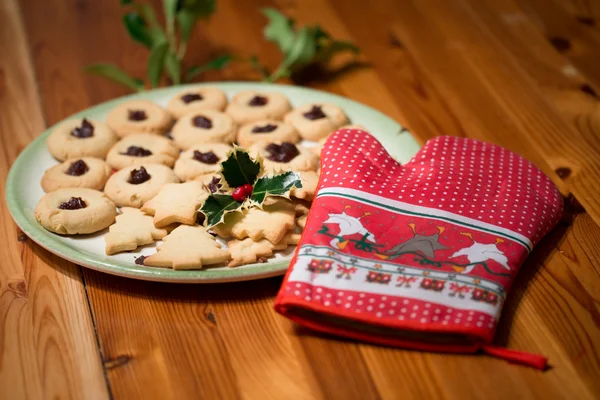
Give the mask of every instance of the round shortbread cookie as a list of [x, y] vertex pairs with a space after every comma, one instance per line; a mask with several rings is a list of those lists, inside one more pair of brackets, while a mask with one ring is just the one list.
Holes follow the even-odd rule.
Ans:
[[294, 109], [283, 118], [285, 122], [293, 125], [297, 130], [302, 138], [313, 141], [317, 141], [325, 137], [342, 126], [349, 122], [344, 112], [340, 107], [330, 104], [307, 104]]
[[178, 183], [179, 180], [171, 169], [161, 164], [145, 164], [122, 169], [112, 175], [106, 183], [104, 192], [118, 207], [131, 207], [140, 208], [147, 201], [154, 197], [165, 183]]
[[45, 171], [41, 181], [41, 186], [45, 192], [50, 192], [62, 188], [86, 188], [98, 190], [102, 190], [111, 173], [111, 169], [109, 165], [101, 159], [89, 157], [85, 157], [80, 159], [69, 159], [60, 164], [54, 166]]
[[260, 141], [280, 141], [284, 142], [297, 143], [301, 138], [294, 127], [281, 121], [271, 120], [258, 120], [243, 125], [240, 128], [237, 135], [237, 142], [242, 147], [247, 148]]
[[222, 166], [219, 164], [225, 160], [232, 147], [222, 143], [206, 143], [204, 144], [196, 144], [189, 149], [183, 152], [175, 163], [174, 170], [175, 173], [181, 181], [185, 181], [194, 180], [197, 176], [218, 172]]
[[189, 113], [208, 109], [210, 110], [223, 111], [227, 104], [227, 98], [225, 94], [221, 89], [214, 87], [197, 87], [195, 88], [189, 88], [180, 92], [171, 99], [167, 106], [167, 110], [174, 118], [178, 119]]
[[184, 115], [173, 127], [172, 134], [175, 144], [182, 149], [186, 150], [197, 144], [206, 143], [232, 143], [236, 136], [237, 126], [229, 115], [213, 110], [201, 110]]
[[44, 228], [52, 232], [65, 235], [78, 234], [90, 234], [105, 229], [113, 223], [117, 214], [116, 205], [103, 193], [96, 190], [84, 188], [62, 188], [55, 191], [48, 193], [41, 198], [34, 211], [35, 218]]
[[165, 137], [157, 135], [145, 133], [140, 133], [127, 136], [115, 144], [110, 150], [106, 159], [108, 164], [113, 168], [118, 170], [129, 166], [143, 164], [161, 164], [172, 167], [179, 156], [180, 152], [173, 142]]
[[308, 171], [315, 171], [319, 165], [319, 157], [309, 150], [302, 146], [286, 142], [277, 141], [273, 142], [262, 141], [257, 143], [250, 147], [249, 152], [254, 157], [260, 155], [263, 159], [263, 165], [266, 172], [276, 173], [286, 171], [293, 171], [297, 172]]
[[170, 114], [160, 106], [147, 100], [131, 100], [117, 106], [117, 107], [110, 111], [106, 118], [106, 122], [120, 138], [133, 134], [139, 133], [162, 134], [166, 133], [172, 125], [173, 120]]
[[289, 101], [285, 95], [277, 92], [259, 92], [252, 90], [248, 90], [237, 93], [226, 108], [226, 113], [230, 115], [237, 124], [243, 124], [254, 121], [267, 119], [282, 120], [285, 114], [291, 110], [291, 106]]
[[58, 124], [51, 132], [47, 140], [47, 144], [48, 150], [53, 157], [60, 161], [72, 158], [93, 157], [104, 159], [112, 146], [117, 142], [118, 138], [109, 127], [105, 123], [94, 120], [90, 120], [85, 119], [71, 119]]

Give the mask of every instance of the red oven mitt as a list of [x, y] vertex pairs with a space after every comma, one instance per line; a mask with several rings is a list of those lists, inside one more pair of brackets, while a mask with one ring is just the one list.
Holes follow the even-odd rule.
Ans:
[[372, 135], [358, 130], [340, 130], [331, 136], [322, 150], [322, 171], [317, 193], [303, 235], [277, 298], [275, 307], [278, 312], [303, 325], [323, 332], [382, 344], [423, 350], [451, 352], [483, 352], [539, 368], [545, 368], [546, 359], [541, 356], [496, 347], [491, 344], [506, 295], [521, 265], [533, 247], [562, 218], [563, 200], [551, 180], [525, 159], [501, 147], [470, 139], [454, 137], [440, 137], [430, 140], [407, 165], [399, 165]]

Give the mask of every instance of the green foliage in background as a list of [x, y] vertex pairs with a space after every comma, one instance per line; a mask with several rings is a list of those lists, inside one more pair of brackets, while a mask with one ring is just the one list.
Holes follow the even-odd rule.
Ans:
[[[148, 59], [146, 77], [148, 86], [156, 88], [165, 73], [174, 85], [189, 82], [198, 75], [206, 71], [224, 69], [233, 59], [232, 55], [223, 55], [203, 65], [188, 67], [184, 72], [182, 62], [188, 47], [188, 42], [197, 22], [202, 19], [206, 19], [215, 12], [216, 0], [163, 0], [165, 27], [161, 26], [151, 5], [130, 0], [120, 0], [125, 11], [122, 21], [131, 39], [149, 49], [150, 55]], [[261, 11], [269, 19], [264, 31], [264, 37], [278, 46], [282, 53], [283, 58], [279, 66], [272, 72], [261, 63], [256, 55], [248, 60], [266, 82], [272, 82], [281, 78], [292, 77], [310, 66], [325, 66], [335, 54], [343, 52], [359, 53], [359, 48], [352, 43], [334, 39], [318, 25], [296, 27], [294, 21], [273, 8], [266, 8]], [[147, 84], [143, 79], [131, 76], [113, 64], [100, 63], [85, 67], [87, 72], [104, 77], [136, 91], [142, 91]]]
[[318, 25], [295, 28], [295, 21], [289, 18], [275, 9], [271, 8], [266, 8], [261, 11], [270, 20], [264, 30], [264, 35], [266, 39], [277, 44], [283, 55], [283, 59], [279, 66], [271, 73], [259, 62], [257, 57], [252, 57], [250, 61], [255, 68], [262, 74], [265, 81], [271, 82], [284, 77], [290, 77], [311, 65], [326, 65], [335, 54], [342, 52], [351, 52], [355, 54], [359, 53], [359, 48], [351, 42], [335, 40]]
[[[167, 75], [174, 85], [190, 81], [200, 73], [210, 70], [219, 70], [224, 68], [232, 58], [228, 55], [223, 55], [203, 65], [190, 67], [183, 71], [182, 61], [186, 53], [189, 39], [197, 22], [201, 19], [207, 19], [215, 10], [215, 0], [163, 0], [165, 19], [165, 27], [161, 26], [151, 5], [144, 3], [138, 3], [131, 0], [120, 0], [126, 11], [123, 17], [123, 24], [132, 39], [150, 50], [147, 66], [147, 77], [148, 83], [152, 88], [157, 87], [163, 74]], [[133, 90], [140, 91], [144, 89], [144, 80], [132, 77], [118, 67], [112, 64], [95, 64], [86, 67], [86, 71], [104, 77], [129, 88]]]

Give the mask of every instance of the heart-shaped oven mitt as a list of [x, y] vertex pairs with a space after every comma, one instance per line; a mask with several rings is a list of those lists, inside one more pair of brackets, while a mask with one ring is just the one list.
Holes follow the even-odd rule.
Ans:
[[342, 129], [333, 134], [323, 147], [321, 178], [303, 235], [276, 301], [276, 311], [303, 325], [333, 334], [384, 344], [431, 351], [474, 352], [481, 351], [543, 369], [547, 359], [537, 355], [493, 347], [491, 343], [506, 295], [522, 263], [534, 246], [561, 218], [564, 203], [558, 190], [548, 177], [522, 157], [498, 146], [466, 138], [440, 137], [431, 140], [405, 165], [398, 164], [374, 137], [363, 131]]

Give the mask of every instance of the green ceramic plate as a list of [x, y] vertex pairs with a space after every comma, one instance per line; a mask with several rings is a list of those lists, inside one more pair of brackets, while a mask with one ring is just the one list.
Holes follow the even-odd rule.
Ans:
[[[277, 255], [267, 263], [259, 263], [235, 268], [217, 267], [194, 271], [178, 271], [167, 269], [138, 266], [133, 261], [140, 255], [148, 255], [155, 252], [155, 245], [147, 246], [132, 252], [109, 256], [104, 253], [104, 231], [90, 236], [64, 237], [50, 233], [37, 224], [32, 211], [43, 194], [40, 184], [44, 171], [57, 163], [46, 150], [45, 141], [52, 128], [50, 128], [34, 141], [22, 152], [13, 165], [9, 173], [6, 185], [6, 194], [8, 207], [14, 219], [21, 229], [34, 241], [52, 253], [77, 264], [100, 271], [126, 277], [155, 281], [190, 283], [207, 283], [249, 280], [269, 277], [284, 274], [288, 266], [292, 249]], [[420, 147], [410, 134], [401, 132], [401, 126], [390, 118], [371, 108], [340, 96], [306, 88], [273, 84], [228, 82], [204, 84], [221, 88], [230, 97], [237, 92], [250, 89], [268, 91], [278, 91], [288, 96], [294, 106], [312, 102], [332, 103], [344, 108], [352, 123], [364, 125], [374, 136], [378, 138], [393, 156], [400, 162], [407, 162]], [[71, 118], [87, 117], [100, 120], [104, 120], [108, 112], [119, 103], [136, 98], [147, 99], [165, 106], [171, 98], [187, 86], [179, 86], [150, 91], [121, 98], [95, 106], [73, 115]]]

